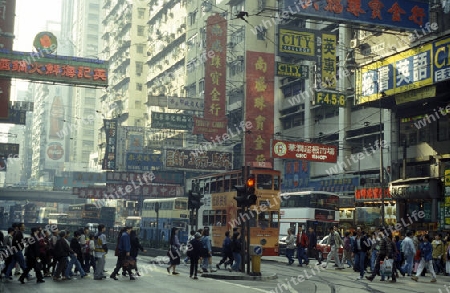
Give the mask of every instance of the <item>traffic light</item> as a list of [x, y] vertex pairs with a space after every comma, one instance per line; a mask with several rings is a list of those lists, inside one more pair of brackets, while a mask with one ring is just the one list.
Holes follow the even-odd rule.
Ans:
[[247, 187], [244, 185], [234, 185], [236, 186], [232, 186], [237, 190], [237, 196], [233, 198], [237, 201], [237, 207], [243, 207], [247, 206], [246, 204], [247, 198], [246, 191]]
[[201, 200], [204, 196], [201, 194], [197, 192], [193, 192], [192, 190], [189, 191], [188, 200], [188, 208], [189, 210], [194, 209], [199, 209], [203, 204], [201, 201]]
[[255, 185], [256, 181], [254, 177], [255, 176], [250, 176], [247, 180], [245, 185], [234, 186], [234, 187], [237, 191], [237, 196], [233, 198], [237, 201], [237, 206], [240, 207], [250, 207], [251, 205], [255, 205], [257, 201], [257, 197], [255, 193]]
[[255, 193], [255, 185], [256, 181], [254, 176], [250, 176], [247, 180], [246, 185], [246, 190], [247, 206], [255, 205], [257, 201], [257, 197]]

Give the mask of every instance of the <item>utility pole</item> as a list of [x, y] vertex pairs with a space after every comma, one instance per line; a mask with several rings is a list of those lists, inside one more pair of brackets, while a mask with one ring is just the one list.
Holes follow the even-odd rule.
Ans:
[[[381, 220], [382, 224], [380, 225], [384, 226], [385, 224], [385, 204], [384, 183], [384, 173], [383, 152], [383, 123], [382, 118], [383, 114], [382, 109], [382, 99], [385, 93], [381, 93], [381, 95], [379, 98], [379, 124], [380, 122], [379, 129], [379, 134], [380, 162], [380, 175], [381, 197]], [[377, 89], [377, 95], [378, 97], [379, 89], [379, 71], [377, 71], [377, 79], [376, 83]]]

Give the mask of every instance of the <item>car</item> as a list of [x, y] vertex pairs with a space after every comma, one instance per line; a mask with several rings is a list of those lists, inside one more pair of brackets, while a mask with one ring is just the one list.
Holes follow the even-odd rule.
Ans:
[[286, 253], [286, 241], [287, 235], [280, 235], [279, 238], [278, 243], [279, 255], [285, 255]]
[[[316, 248], [318, 251], [319, 255], [319, 259], [322, 261], [327, 258], [328, 254], [330, 251], [330, 246], [326, 244], [329, 236], [328, 235], [323, 238], [324, 239], [319, 240], [316, 246]], [[340, 259], [342, 259], [343, 253], [343, 247], [342, 244], [339, 248], [338, 252]], [[335, 257], [332, 257], [332, 261], [334, 258]]]

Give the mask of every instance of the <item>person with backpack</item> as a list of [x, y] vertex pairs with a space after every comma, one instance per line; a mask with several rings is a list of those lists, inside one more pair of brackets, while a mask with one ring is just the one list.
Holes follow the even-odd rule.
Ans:
[[[187, 240], [187, 244], [189, 247], [189, 243], [194, 239], [195, 239], [196, 230], [195, 232], [195, 230], [191, 230], [190, 233], [190, 234]], [[190, 259], [189, 256], [186, 256], [186, 257], [183, 261], [186, 266], [189, 259]]]
[[225, 237], [222, 244], [222, 258], [218, 264], [216, 264], [216, 268], [219, 269], [221, 264], [224, 264], [225, 269], [227, 269], [227, 265], [232, 265], [233, 261], [233, 256], [231, 246], [230, 232], [228, 231], [225, 232]]
[[[385, 230], [384, 227], [380, 227], [379, 230], [379, 234], [381, 239], [380, 242], [380, 246], [379, 253], [375, 262], [375, 267], [370, 276], [366, 276], [366, 279], [372, 282], [376, 275], [380, 273], [380, 262], [386, 260], [390, 258], [392, 259], [394, 250], [393, 251], [392, 234], [388, 232], [388, 235], [384, 235]], [[396, 282], [395, 273], [393, 268], [392, 277], [392, 282]], [[384, 280], [383, 277], [382, 280]]]
[[104, 224], [100, 224], [97, 229], [98, 231], [96, 235], [94, 236], [95, 254], [96, 264], [94, 274], [94, 280], [102, 280], [103, 278], [103, 274], [105, 262], [106, 255], [108, 251], [106, 235], [104, 233], [106, 229]]
[[327, 256], [326, 262], [325, 263], [322, 267], [326, 269], [328, 264], [331, 260], [332, 257], [334, 257], [335, 264], [336, 264], [338, 269], [344, 269], [344, 267], [341, 263], [340, 259], [339, 258], [339, 249], [342, 244], [343, 246], [343, 242], [338, 232], [337, 231], [337, 227], [330, 227], [329, 230], [330, 232], [326, 241], [326, 244], [330, 246], [330, 251]]
[[430, 238], [429, 234], [425, 234], [423, 237], [423, 241], [419, 244], [420, 256], [421, 258], [418, 266], [417, 271], [415, 276], [411, 277], [411, 279], [417, 282], [419, 278], [419, 277], [426, 266], [427, 271], [431, 273], [432, 277], [431, 281], [429, 281], [433, 283], [436, 282], [436, 274], [434, 270], [433, 265], [432, 256], [433, 248], [430, 242]]

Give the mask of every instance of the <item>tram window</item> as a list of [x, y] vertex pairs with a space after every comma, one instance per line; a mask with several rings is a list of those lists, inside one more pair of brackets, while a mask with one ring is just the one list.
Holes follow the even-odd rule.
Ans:
[[272, 189], [272, 175], [270, 174], [257, 174], [257, 189], [273, 190]]
[[280, 177], [278, 175], [274, 175], [273, 177], [274, 181], [274, 190], [279, 190], [280, 188]]
[[223, 177], [218, 177], [217, 180], [217, 184], [216, 188], [217, 192], [221, 192], [225, 191], [223, 189]]
[[273, 228], [278, 228], [279, 226], [279, 212], [273, 211], [274, 212], [270, 212], [270, 227]]
[[265, 212], [261, 212], [258, 217], [258, 226], [264, 229], [269, 227], [269, 214]]
[[175, 209], [180, 210], [186, 210], [187, 208], [187, 202], [185, 201], [176, 201], [175, 204]]
[[229, 192], [230, 190], [230, 178], [228, 177], [229, 178], [225, 178], [224, 181], [224, 190], [222, 191], [226, 192]]
[[216, 211], [210, 210], [207, 210], [203, 211], [203, 226], [209, 226], [214, 225], [214, 212]]

